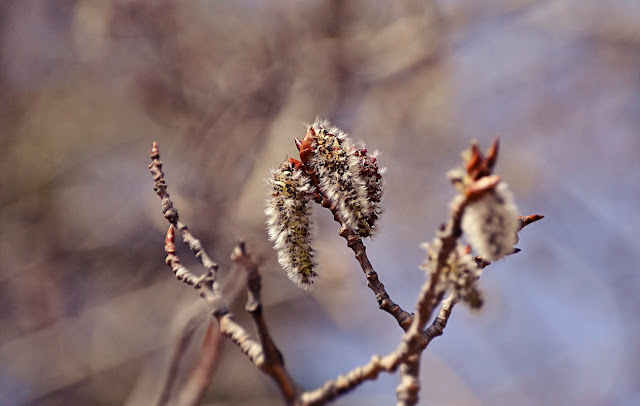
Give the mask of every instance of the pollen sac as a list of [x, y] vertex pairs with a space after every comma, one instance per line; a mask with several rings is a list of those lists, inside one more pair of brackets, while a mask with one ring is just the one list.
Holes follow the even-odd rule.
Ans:
[[471, 245], [478, 253], [490, 261], [494, 261], [514, 252], [514, 246], [517, 242], [517, 233], [519, 229], [518, 213], [511, 193], [508, 187], [504, 182], [500, 182], [494, 189], [487, 192], [478, 198], [473, 200], [466, 208], [462, 220], [462, 229]]
[[376, 231], [376, 222], [381, 212], [379, 204], [382, 195], [381, 184], [381, 176], [383, 171], [378, 168], [376, 155], [368, 156], [366, 150], [356, 148], [349, 137], [337, 127], [330, 126], [329, 122], [317, 119], [309, 128], [300, 148], [301, 158], [307, 168], [317, 177], [319, 190], [330, 202], [337, 212], [341, 223], [363, 237], [371, 236]]
[[266, 201], [267, 229], [269, 238], [278, 254], [278, 262], [287, 273], [288, 277], [300, 287], [306, 290], [310, 288], [313, 280], [317, 275], [315, 271], [314, 252], [311, 246], [309, 202], [313, 194], [313, 189], [310, 178], [302, 169], [302, 164], [298, 161], [290, 159], [281, 164], [277, 169], [273, 171], [268, 181], [270, 193]]

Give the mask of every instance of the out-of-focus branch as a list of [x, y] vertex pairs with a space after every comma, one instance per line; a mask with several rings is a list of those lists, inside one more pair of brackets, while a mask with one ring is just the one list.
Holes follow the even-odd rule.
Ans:
[[203, 341], [199, 358], [197, 363], [177, 396], [175, 403], [178, 406], [195, 406], [199, 404], [205, 394], [208, 387], [209, 387], [212, 375], [216, 368], [220, 357], [222, 339], [222, 335], [212, 320], [208, 326]]
[[[165, 217], [170, 223], [176, 227], [182, 236], [183, 242], [187, 244], [196, 257], [200, 261], [207, 271], [215, 280], [218, 264], [211, 260], [199, 240], [194, 237], [183, 222], [179, 220], [179, 215], [173, 204], [167, 191], [167, 186], [162, 169], [162, 162], [160, 161], [159, 150], [156, 142], [154, 142], [150, 151], [150, 157], [152, 161], [149, 168], [155, 182], [154, 190], [161, 199], [162, 211]], [[215, 284], [216, 289], [218, 284]]]
[[400, 369], [401, 381], [396, 390], [397, 399], [398, 399], [397, 405], [400, 406], [417, 404], [419, 399], [420, 383], [419, 379], [420, 361], [420, 354], [415, 354], [408, 357], [406, 361], [401, 364]]
[[426, 348], [430, 342], [434, 338], [442, 335], [452, 311], [453, 308], [458, 301], [457, 295], [455, 293], [451, 293], [441, 304], [441, 308], [438, 314], [430, 327], [425, 330], [425, 334], [427, 338], [422, 344], [423, 348]]
[[178, 328], [177, 338], [173, 347], [170, 359], [169, 367], [163, 383], [161, 393], [157, 403], [158, 406], [168, 405], [172, 395], [172, 390], [178, 375], [180, 364], [195, 332], [201, 322], [202, 308], [195, 308], [189, 310], [186, 321]]
[[[293, 404], [299, 391], [297, 385], [286, 371], [281, 355], [278, 365], [271, 365], [278, 360], [272, 355], [274, 347], [269, 349], [266, 356], [262, 345], [251, 338], [244, 328], [238, 324], [226, 304], [222, 296], [220, 287], [216, 277], [218, 265], [210, 259], [202, 245], [189, 231], [186, 225], [179, 220], [179, 216], [166, 190], [167, 186], [161, 168], [157, 143], [154, 142], [150, 154], [152, 161], [149, 167], [155, 182], [155, 190], [162, 200], [162, 209], [165, 216], [171, 224], [168, 230], [165, 241], [166, 262], [180, 281], [199, 290], [201, 296], [209, 305], [213, 315], [218, 320], [220, 333], [229, 339], [262, 371], [275, 381], [288, 404]], [[186, 267], [182, 265], [175, 249], [175, 237], [174, 226], [180, 231], [184, 241], [206, 269], [205, 273], [199, 277], [190, 272]], [[256, 287], [248, 286], [249, 295], [255, 298]], [[260, 287], [258, 282], [257, 288], [258, 300]], [[254, 270], [257, 274], [257, 265]]]

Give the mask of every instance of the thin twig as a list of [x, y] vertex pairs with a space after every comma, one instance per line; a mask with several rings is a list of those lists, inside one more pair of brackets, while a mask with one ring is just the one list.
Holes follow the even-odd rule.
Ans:
[[[179, 280], [200, 290], [200, 295], [208, 302], [214, 316], [218, 320], [220, 332], [229, 339], [262, 371], [275, 381], [288, 405], [318, 405], [327, 403], [354, 389], [367, 380], [374, 380], [382, 372], [394, 372], [400, 367], [402, 379], [396, 391], [399, 405], [413, 405], [418, 402], [420, 357], [431, 341], [442, 334], [458, 298], [455, 292], [443, 300], [447, 288], [442, 278], [451, 265], [452, 256], [456, 258], [459, 238], [462, 234], [461, 223], [463, 214], [468, 204], [496, 187], [501, 178], [491, 174], [497, 155], [497, 140], [484, 158], [476, 146], [467, 162], [466, 168], [472, 182], [454, 199], [447, 224], [437, 233], [429, 263], [427, 278], [418, 296], [415, 315], [408, 313], [391, 300], [369, 260], [361, 237], [341, 223], [340, 233], [354, 253], [367, 279], [369, 288], [374, 292], [380, 308], [394, 317], [405, 333], [395, 351], [383, 357], [374, 355], [368, 363], [325, 383], [315, 390], [302, 392], [285, 368], [283, 357], [270, 336], [264, 316], [261, 298], [261, 279], [258, 269], [258, 264], [247, 252], [245, 243], [240, 240], [232, 255], [233, 261], [243, 266], [247, 272], [247, 291], [248, 297], [246, 308], [251, 317], [260, 341], [251, 339], [245, 329], [237, 323], [225, 304], [216, 277], [218, 265], [210, 260], [201, 244], [180, 220], [167, 192], [156, 142], [150, 152], [152, 160], [150, 168], [156, 182], [155, 190], [162, 200], [163, 213], [171, 224], [165, 241], [166, 261]], [[175, 251], [174, 238], [174, 226], [179, 230], [184, 240], [207, 270], [198, 278], [182, 265]], [[325, 196], [319, 195], [320, 203], [331, 210], [336, 221], [340, 222], [338, 213]], [[521, 228], [543, 217], [538, 215], [520, 218]], [[474, 257], [477, 266], [483, 268], [491, 263], [481, 257]], [[440, 311], [430, 327], [425, 328], [440, 302]], [[313, 181], [317, 186], [317, 178], [312, 176]]]
[[277, 383], [284, 397], [288, 403], [293, 403], [300, 390], [290, 376], [284, 365], [284, 358], [272, 339], [269, 332], [264, 316], [263, 308], [261, 300], [261, 276], [258, 269], [258, 264], [246, 250], [246, 244], [243, 240], [239, 240], [230, 258], [235, 262], [243, 266], [247, 272], [247, 299], [246, 310], [252, 319], [262, 347], [264, 356], [262, 364], [257, 366], [271, 376]]
[[453, 308], [458, 301], [458, 298], [455, 293], [451, 293], [446, 299], [442, 301], [441, 308], [438, 314], [430, 327], [426, 329], [425, 334], [428, 338], [422, 344], [425, 349], [431, 341], [435, 338], [442, 335], [452, 311]]
[[[462, 215], [468, 202], [464, 196], [460, 195], [453, 202], [450, 216], [447, 224], [443, 230], [438, 232], [439, 250], [435, 270], [431, 273], [422, 287], [416, 306], [416, 312], [400, 344], [395, 351], [383, 357], [374, 356], [368, 364], [358, 367], [347, 373], [327, 382], [320, 388], [301, 394], [301, 403], [307, 405], [319, 405], [335, 399], [339, 396], [354, 389], [367, 380], [374, 380], [382, 372], [395, 372], [401, 364], [409, 362], [405, 371], [406, 379], [410, 376], [416, 379], [418, 370], [415, 363], [419, 363], [419, 356], [426, 347], [430, 340], [425, 342], [424, 329], [436, 306], [442, 299], [444, 292], [438, 289], [440, 275], [446, 266], [447, 259], [455, 249], [457, 240], [462, 235], [461, 224]], [[414, 399], [410, 392], [414, 390], [415, 382], [412, 378], [412, 384], [398, 388], [398, 397], [410, 401]], [[443, 318], [437, 322], [443, 329], [450, 314], [450, 309], [456, 302], [452, 299], [447, 311], [440, 312]], [[409, 360], [413, 356], [418, 356], [417, 359], [413, 358]]]
[[370, 262], [366, 253], [366, 249], [361, 237], [356, 235], [345, 228], [341, 229], [348, 231], [340, 233], [347, 241], [347, 245], [352, 249], [357, 260], [367, 280], [367, 285], [375, 295], [380, 309], [388, 313], [395, 318], [401, 328], [406, 331], [411, 323], [412, 315], [404, 310], [391, 299], [385, 288], [384, 284], [380, 281], [378, 276]]
[[205, 273], [202, 277], [197, 277], [181, 264], [180, 260], [175, 251], [173, 225], [171, 225], [167, 234], [165, 242], [165, 249], [167, 253], [166, 262], [181, 282], [200, 290], [200, 295], [209, 305], [213, 315], [219, 322], [220, 331], [228, 338], [255, 364], [261, 363], [263, 358], [262, 349], [259, 343], [250, 338], [244, 328], [237, 323], [225, 304], [224, 300], [213, 287], [214, 282], [210, 276]]
[[320, 204], [332, 212], [335, 221], [341, 225], [339, 233], [347, 242], [347, 245], [351, 248], [363, 271], [367, 280], [367, 285], [375, 295], [380, 309], [394, 317], [401, 328], [406, 331], [410, 324], [412, 319], [412, 314], [408, 313], [399, 305], [392, 300], [387, 292], [383, 283], [379, 280], [379, 276], [375, 271], [367, 256], [365, 247], [360, 236], [356, 234], [349, 228], [343, 225], [338, 214], [337, 209], [321, 191], [318, 178], [311, 173], [311, 178], [320, 199]]
[[[279, 365], [273, 365], [272, 348], [266, 356], [262, 345], [251, 338], [244, 328], [237, 323], [233, 315], [229, 310], [222, 296], [220, 286], [217, 280], [217, 273], [218, 265], [210, 259], [201, 243], [191, 234], [186, 225], [179, 220], [179, 215], [173, 204], [167, 191], [167, 186], [162, 169], [157, 143], [154, 142], [150, 154], [152, 161], [149, 168], [155, 182], [154, 189], [162, 201], [162, 209], [166, 219], [171, 223], [165, 240], [166, 262], [180, 281], [199, 290], [202, 298], [209, 304], [212, 314], [218, 320], [220, 332], [234, 343], [244, 355], [262, 371], [275, 381], [288, 404], [293, 404], [299, 391], [298, 387], [286, 370], [283, 360]], [[179, 230], [184, 241], [206, 269], [205, 273], [199, 277], [190, 272], [186, 267], [182, 265], [175, 249], [175, 237], [174, 226]]]
[[167, 191], [167, 186], [162, 169], [162, 162], [160, 161], [159, 150], [156, 142], [154, 142], [150, 151], [150, 157], [152, 161], [149, 168], [155, 182], [154, 190], [161, 199], [162, 210], [163, 214], [168, 221], [176, 227], [182, 236], [183, 242], [189, 247], [196, 257], [215, 280], [218, 264], [211, 260], [199, 240], [194, 237], [183, 222], [179, 220], [179, 215], [173, 204]]

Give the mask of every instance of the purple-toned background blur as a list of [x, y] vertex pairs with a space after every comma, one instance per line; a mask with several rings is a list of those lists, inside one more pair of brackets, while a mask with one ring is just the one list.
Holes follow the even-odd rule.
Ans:
[[[177, 282], [164, 264], [163, 240], [166, 227], [147, 167], [150, 143], [159, 142], [170, 191], [183, 218], [221, 264], [223, 278], [231, 273], [229, 254], [237, 237], [246, 236], [250, 249], [262, 256], [267, 318], [293, 375], [308, 389], [394, 348], [402, 334], [393, 319], [379, 310], [350, 251], [346, 248], [329, 213], [315, 211], [321, 277], [310, 295], [295, 288], [278, 268], [264, 231], [263, 198], [268, 170], [296, 151], [292, 139], [304, 135], [304, 125], [320, 114], [381, 153], [380, 162], [388, 167], [381, 234], [367, 244], [371, 259], [392, 298], [410, 310], [425, 275], [418, 267], [425, 255], [418, 244], [431, 240], [454, 192], [444, 173], [460, 163], [460, 153], [475, 137], [486, 147], [495, 135], [502, 137], [498, 173], [510, 184], [522, 214], [543, 213], [547, 218], [520, 233], [522, 252], [490, 266], [481, 281], [488, 303], [478, 314], [458, 305], [444, 334], [423, 354], [421, 403], [433, 405], [640, 405], [640, 215], [640, 2], [626, 0], [284, 1], [59, 0], [0, 1], [0, 149], [0, 405], [146, 405], [155, 402], [179, 321], [199, 300], [194, 291]], [[227, 342], [204, 405], [281, 405], [276, 388]], [[398, 377], [385, 375], [335, 402], [339, 405], [393, 404]], [[198, 330], [184, 368], [193, 364], [205, 327]], [[241, 296], [231, 307], [245, 323]], [[183, 261], [197, 269], [191, 255], [180, 245]]]

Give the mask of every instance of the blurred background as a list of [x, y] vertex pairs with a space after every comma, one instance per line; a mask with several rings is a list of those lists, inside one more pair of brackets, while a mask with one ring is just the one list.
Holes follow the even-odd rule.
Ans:
[[[510, 184], [522, 214], [543, 213], [547, 218], [521, 232], [520, 253], [488, 267], [481, 281], [487, 304], [478, 314], [457, 305], [444, 335], [432, 343], [422, 357], [422, 405], [640, 405], [640, 237], [640, 158], [640, 1], [616, 0], [285, 1], [57, 0], [0, 1], [0, 305], [0, 405], [147, 405], [156, 402], [178, 336], [187, 319], [198, 321], [177, 379], [180, 385], [196, 362], [208, 318], [195, 291], [176, 281], [164, 262], [165, 221], [147, 168], [150, 143], [158, 141], [170, 191], [183, 219], [221, 265], [221, 274], [238, 319], [250, 328], [229, 255], [237, 237], [246, 237], [250, 251], [264, 259], [262, 268], [267, 319], [292, 373], [307, 390], [396, 347], [402, 333], [392, 318], [380, 310], [328, 212], [314, 212], [321, 276], [310, 294], [297, 289], [279, 269], [264, 230], [263, 201], [268, 170], [296, 152], [293, 141], [318, 114], [381, 152], [380, 162], [388, 168], [380, 236], [366, 244], [373, 264], [394, 300], [410, 311], [425, 276], [418, 267], [425, 255], [419, 244], [432, 239], [437, 226], [445, 220], [453, 189], [445, 177], [473, 138], [486, 147], [497, 134], [502, 138], [497, 172]], [[221, 357], [203, 405], [281, 405], [277, 389], [230, 344], [223, 341]], [[334, 403], [340, 405], [393, 404], [399, 377], [384, 375]], [[192, 256], [180, 245], [183, 262], [200, 272]]]

